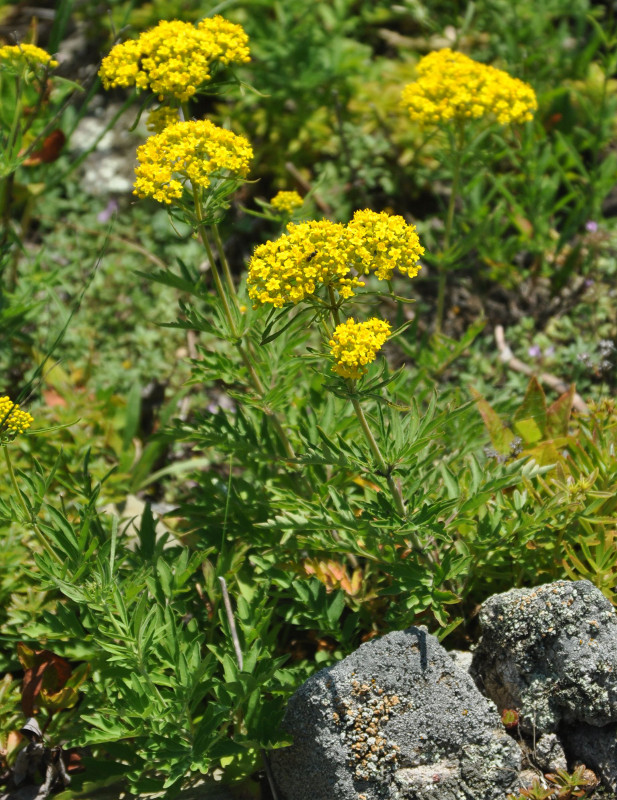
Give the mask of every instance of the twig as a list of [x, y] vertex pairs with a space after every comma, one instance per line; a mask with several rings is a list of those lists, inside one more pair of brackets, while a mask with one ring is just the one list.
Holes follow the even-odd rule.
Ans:
[[225, 579], [224, 577], [218, 577], [221, 585], [225, 609], [230, 629], [233, 644], [238, 664], [241, 671], [243, 670], [243, 657], [236, 628], [232, 609]]
[[261, 753], [264, 766], [266, 774], [270, 788], [273, 800], [279, 800], [278, 793], [277, 794], [274, 778], [268, 756], [265, 750], [261, 747]]
[[[529, 376], [535, 375], [542, 382], [561, 393], [567, 392], [569, 387], [566, 383], [557, 377], [549, 373], [541, 372], [536, 375], [535, 369], [514, 356], [505, 339], [505, 334], [503, 326], [497, 325], [494, 330], [495, 339], [499, 353], [500, 360], [513, 370]], [[589, 414], [589, 409], [586, 403], [578, 393], [574, 393], [573, 400], [573, 405], [576, 410], [585, 414]]]

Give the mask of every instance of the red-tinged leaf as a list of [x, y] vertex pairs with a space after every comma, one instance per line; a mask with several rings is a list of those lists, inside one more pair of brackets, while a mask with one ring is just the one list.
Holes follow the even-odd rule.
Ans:
[[514, 728], [518, 726], [520, 717], [518, 711], [515, 709], [505, 709], [502, 711], [501, 720], [503, 725], [508, 729]]
[[73, 749], [65, 752], [63, 756], [65, 762], [67, 773], [73, 773], [85, 771], [85, 767], [82, 762], [82, 756], [77, 750]]
[[37, 698], [44, 688], [47, 692], [56, 692], [64, 687], [71, 674], [71, 666], [66, 660], [47, 650], [35, 651], [23, 643], [19, 643], [17, 647], [19, 660], [25, 668], [22, 689], [22, 710], [27, 717], [33, 716]]
[[523, 440], [526, 445], [533, 444], [540, 441], [546, 437], [547, 416], [546, 399], [543, 389], [535, 377], [532, 377], [521, 405], [514, 414], [513, 421], [513, 427], [516, 432]]
[[35, 166], [44, 163], [50, 163], [56, 161], [66, 141], [66, 136], [60, 129], [56, 129], [47, 136], [39, 147], [27, 158], [23, 162], [23, 166]]
[[499, 416], [485, 399], [472, 387], [470, 387], [470, 392], [475, 401], [480, 414], [488, 431], [494, 449], [500, 454], [507, 455], [511, 453], [510, 444], [516, 436], [508, 427], [504, 425]]
[[568, 428], [571, 416], [574, 396], [575, 392], [575, 386], [571, 385], [569, 390], [563, 394], [548, 407], [547, 412], [546, 435], [551, 438], [567, 436], [568, 432]]

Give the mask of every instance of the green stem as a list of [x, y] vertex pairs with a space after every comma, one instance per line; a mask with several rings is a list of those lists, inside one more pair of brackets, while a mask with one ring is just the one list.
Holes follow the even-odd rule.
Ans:
[[[371, 430], [363, 410], [358, 400], [352, 396], [351, 400], [354, 410], [362, 428], [363, 432], [380, 472], [386, 479], [393, 499], [398, 512], [404, 519], [406, 515], [406, 511], [401, 489], [399, 484], [396, 482], [391, 474], [391, 470], [384, 458], [377, 442]], [[336, 327], [341, 324], [339, 311], [333, 289], [328, 286], [332, 315]], [[353, 391], [354, 384], [354, 380], [348, 380], [348, 387]]]
[[378, 444], [371, 430], [363, 410], [359, 402], [356, 398], [352, 398], [352, 403], [354, 410], [362, 428], [363, 432], [380, 472], [386, 479], [397, 510], [402, 518], [406, 518], [406, 511], [401, 489], [400, 485], [393, 478], [391, 471], [382, 454]]
[[9, 478], [11, 485], [19, 503], [25, 515], [25, 518], [31, 526], [36, 538], [48, 554], [57, 561], [61, 563], [61, 560], [47, 541], [40, 531], [27, 506], [21, 491], [18, 485], [9, 452], [9, 447], [6, 445], [2, 445]]
[[231, 296], [237, 303], [237, 294], [233, 278], [227, 258], [225, 254], [224, 247], [216, 224], [212, 224], [211, 228], [213, 236], [219, 255], [225, 280]]
[[21, 77], [18, 77], [16, 84], [16, 104], [7, 142], [6, 154], [8, 162], [12, 162], [17, 156], [18, 134], [19, 125], [22, 114], [21, 88], [22, 84]]
[[[234, 340], [234, 344], [248, 372], [254, 388], [262, 397], [266, 394], [266, 390], [254, 367], [249, 355], [244, 347], [219, 273], [213, 253], [204, 228], [202, 211], [197, 188], [193, 185], [193, 195], [198, 231], [208, 257], [215, 286], [218, 295], [222, 303], [225, 315]], [[273, 411], [265, 408], [265, 413], [270, 418], [282, 444], [288, 458], [295, 459], [295, 452], [280, 422]]]
[[442, 257], [438, 266], [438, 291], [435, 329], [437, 333], [441, 332], [444, 314], [447, 273], [444, 262], [449, 256], [455, 209], [459, 192], [462, 158], [464, 143], [464, 122], [458, 122], [453, 149], [453, 157], [454, 161], [452, 185], [447, 212]]
[[[19, 146], [19, 126], [22, 114], [21, 89], [21, 77], [18, 77], [16, 85], [16, 103], [12, 120], [5, 146], [5, 169], [12, 164], [12, 171], [3, 175], [1, 179], [0, 194], [0, 217], [2, 221], [2, 230], [0, 234], [0, 248], [8, 242], [11, 212], [11, 205], [16, 167], [14, 163], [18, 156]], [[16, 281], [16, 275], [13, 268], [7, 282], [8, 288], [14, 288]]]

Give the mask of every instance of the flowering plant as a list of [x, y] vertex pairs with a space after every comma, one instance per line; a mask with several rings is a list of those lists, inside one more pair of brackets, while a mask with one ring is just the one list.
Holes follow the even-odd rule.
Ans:
[[160, 22], [156, 27], [143, 33], [136, 39], [116, 45], [102, 62], [99, 74], [106, 89], [134, 86], [139, 90], [148, 90], [159, 97], [185, 102], [212, 81], [214, 71], [221, 65], [225, 66], [234, 63], [247, 63], [250, 59], [247, 36], [241, 26], [232, 23], [220, 16], [200, 20], [197, 26], [176, 20]]
[[151, 197], [159, 202], [169, 205], [175, 200], [181, 199], [189, 184], [193, 191], [201, 191], [211, 186], [212, 180], [217, 183], [246, 177], [253, 154], [251, 146], [245, 138], [218, 127], [208, 120], [198, 121], [179, 121], [165, 127], [161, 132], [150, 137], [137, 151], [138, 162], [134, 193], [142, 198]]
[[31, 425], [34, 420], [32, 416], [27, 412], [21, 410], [19, 405], [12, 402], [7, 395], [0, 398], [0, 442], [6, 437], [13, 437], [19, 433], [24, 433]]
[[356, 380], [367, 372], [367, 365], [375, 359], [377, 353], [386, 341], [391, 330], [391, 325], [386, 321], [374, 318], [358, 323], [352, 317], [345, 322], [340, 324], [335, 328], [329, 343], [335, 363], [332, 370], [342, 377]]
[[533, 88], [519, 79], [513, 78], [505, 71], [477, 62], [465, 55], [448, 49], [433, 52], [421, 59], [417, 66], [417, 81], [406, 86], [402, 93], [402, 105], [407, 108], [411, 119], [423, 125], [433, 125], [484, 117], [495, 118], [501, 125], [530, 121], [537, 107], [537, 100]]
[[452, 184], [446, 217], [442, 252], [437, 258], [437, 310], [435, 324], [437, 332], [441, 331], [444, 314], [447, 271], [452, 269], [455, 256], [452, 250], [452, 237], [457, 200], [463, 188], [463, 169], [467, 161], [477, 150], [468, 143], [468, 127], [477, 121], [496, 122], [502, 125], [529, 122], [537, 108], [536, 94], [531, 86], [501, 70], [475, 61], [462, 53], [447, 48], [430, 53], [417, 64], [417, 80], [402, 89], [401, 104], [411, 119], [423, 127], [439, 126], [446, 132], [452, 170]]

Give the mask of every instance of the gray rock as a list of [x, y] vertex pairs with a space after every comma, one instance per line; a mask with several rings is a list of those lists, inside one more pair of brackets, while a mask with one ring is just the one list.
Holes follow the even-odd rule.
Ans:
[[564, 750], [560, 741], [556, 734], [544, 734], [539, 739], [536, 744], [533, 754], [535, 763], [544, 773], [555, 772], [558, 770], [567, 770], [567, 762]]
[[617, 724], [613, 724], [600, 728], [582, 723], [563, 732], [563, 740], [565, 749], [573, 762], [581, 762], [594, 771], [604, 786], [617, 794]]
[[543, 776], [538, 774], [538, 771], [533, 769], [527, 768], [529, 769], [524, 769], [519, 773], [518, 782], [519, 791], [525, 789], [531, 788], [535, 783], [539, 783], [546, 788], [547, 784]]
[[496, 703], [499, 709], [514, 708], [519, 711], [521, 730], [538, 734], [556, 731], [560, 723], [584, 721], [590, 724], [600, 726], [617, 720], [617, 616], [609, 601], [588, 581], [559, 581], [532, 589], [516, 589], [490, 598], [481, 609], [482, 638], [474, 654], [471, 673], [481, 690]]
[[278, 785], [285, 800], [450, 800], [501, 800], [518, 785], [521, 753], [517, 744], [506, 734], [493, 705], [481, 695], [469, 675], [459, 669], [437, 639], [417, 627], [368, 642], [340, 663], [313, 676], [290, 698], [283, 726], [293, 737], [294, 745], [271, 753], [272, 768]]
[[471, 665], [473, 657], [472, 653], [468, 651], [453, 650], [449, 651], [449, 655], [454, 661], [457, 666], [465, 672], [469, 672]]
[[129, 111], [120, 124], [114, 124], [114, 119], [120, 108], [116, 103], [92, 103], [89, 108], [89, 114], [82, 119], [70, 139], [69, 147], [76, 157], [85, 151], [95, 148], [85, 160], [81, 168], [82, 174], [81, 185], [87, 193], [94, 196], [118, 194], [130, 194], [133, 187], [137, 145], [141, 145], [148, 134], [141, 122], [137, 131], [131, 130], [134, 119]]

